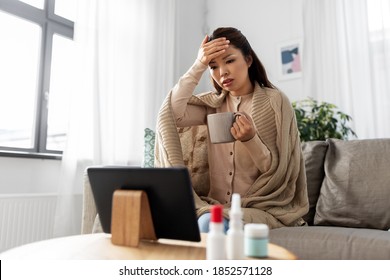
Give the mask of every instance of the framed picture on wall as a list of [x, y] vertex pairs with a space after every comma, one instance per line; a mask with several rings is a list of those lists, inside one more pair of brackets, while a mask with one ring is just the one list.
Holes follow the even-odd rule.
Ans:
[[291, 79], [296, 78], [300, 78], [302, 75], [302, 44], [301, 40], [292, 40], [290, 41], [283, 42], [277, 45], [277, 56], [278, 74], [278, 78], [281, 80]]

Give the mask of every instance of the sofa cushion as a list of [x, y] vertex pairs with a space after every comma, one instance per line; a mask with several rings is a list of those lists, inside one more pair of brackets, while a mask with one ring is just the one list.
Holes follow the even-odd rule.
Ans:
[[311, 260], [379, 260], [390, 260], [390, 232], [380, 230], [356, 228], [317, 226], [304, 226], [302, 227], [284, 227], [270, 230], [269, 236], [271, 242], [287, 249], [296, 255], [298, 259]]
[[305, 161], [305, 165], [307, 181], [307, 185], [309, 204], [309, 211], [303, 218], [309, 225], [313, 225], [314, 217], [316, 209], [316, 206], [324, 176], [324, 161], [328, 145], [326, 141], [310, 141], [302, 143], [302, 148], [303, 154]]
[[341, 140], [329, 139], [328, 141], [329, 145], [325, 160], [325, 176], [317, 204], [314, 225], [329, 225], [349, 227], [379, 229], [388, 230], [390, 227], [390, 174], [389, 170], [390, 162], [390, 139], [375, 139], [355, 140], [345, 141]]
[[183, 155], [183, 159], [185, 164], [189, 170], [193, 187], [198, 196], [207, 196], [209, 192], [209, 171], [208, 160], [207, 156], [207, 152], [208, 134], [206, 125], [201, 125], [197, 126], [189, 127], [184, 127], [178, 128], [178, 131], [182, 147]]
[[145, 128], [144, 133], [144, 155], [142, 163], [142, 167], [154, 167], [154, 156], [155, 136], [155, 132], [149, 128]]

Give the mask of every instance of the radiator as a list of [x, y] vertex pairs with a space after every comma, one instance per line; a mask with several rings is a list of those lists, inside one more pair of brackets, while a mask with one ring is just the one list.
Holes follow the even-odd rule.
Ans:
[[57, 197], [57, 194], [24, 194], [22, 195], [0, 195], [0, 252], [4, 251], [13, 247], [36, 241], [47, 239], [53, 237], [53, 231]]

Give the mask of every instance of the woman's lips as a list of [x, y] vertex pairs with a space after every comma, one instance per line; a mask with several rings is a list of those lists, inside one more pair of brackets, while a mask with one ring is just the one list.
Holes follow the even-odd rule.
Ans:
[[233, 79], [227, 79], [223, 81], [223, 85], [227, 87], [231, 85], [233, 81]]

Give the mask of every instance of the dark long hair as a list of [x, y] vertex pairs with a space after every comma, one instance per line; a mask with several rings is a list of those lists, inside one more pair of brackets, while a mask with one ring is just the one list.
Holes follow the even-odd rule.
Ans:
[[[274, 88], [276, 87], [268, 80], [267, 74], [263, 65], [253, 50], [251, 46], [245, 36], [238, 29], [230, 27], [220, 27], [215, 30], [210, 37], [209, 41], [219, 38], [224, 37], [229, 40], [231, 44], [235, 47], [240, 50], [245, 58], [252, 57], [253, 62], [252, 63], [248, 70], [251, 83], [254, 85], [256, 80], [260, 85], [265, 87]], [[223, 90], [213, 79], [214, 86], [219, 93]]]

